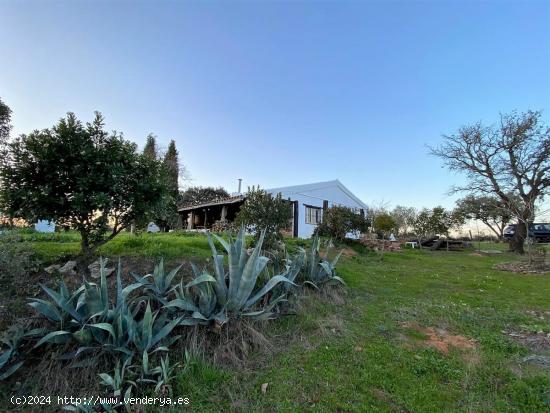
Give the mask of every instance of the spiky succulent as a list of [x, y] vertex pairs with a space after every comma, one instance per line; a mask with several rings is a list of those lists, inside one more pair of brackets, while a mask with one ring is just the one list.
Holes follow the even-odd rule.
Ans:
[[[183, 320], [184, 324], [206, 324], [213, 321], [223, 325], [230, 317], [248, 317], [256, 319], [268, 319], [274, 316], [273, 309], [284, 298], [284, 294], [274, 297], [268, 295], [275, 287], [282, 283], [294, 284], [287, 276], [290, 272], [290, 268], [282, 274], [272, 276], [262, 287], [257, 288], [259, 276], [265, 269], [269, 259], [261, 254], [261, 250], [265, 233], [262, 233], [252, 253], [248, 257], [245, 240], [245, 230], [241, 228], [235, 240], [230, 239], [227, 241], [215, 234], [207, 233], [209, 244], [212, 252], [214, 272], [214, 277], [205, 271], [198, 271], [195, 266], [195, 279], [185, 286], [181, 286], [177, 291], [178, 298], [167, 304], [167, 307], [178, 308], [190, 312], [191, 316]], [[228, 269], [227, 274], [224, 267], [224, 255], [217, 252], [212, 236], [224, 247], [228, 257]]]
[[345, 285], [344, 279], [336, 275], [335, 267], [342, 253], [338, 253], [331, 262], [328, 259], [330, 249], [327, 248], [324, 259], [320, 254], [320, 240], [319, 236], [313, 236], [311, 247], [307, 255], [307, 265], [304, 283], [304, 285], [308, 285], [318, 289], [324, 285], [329, 284], [340, 284]]

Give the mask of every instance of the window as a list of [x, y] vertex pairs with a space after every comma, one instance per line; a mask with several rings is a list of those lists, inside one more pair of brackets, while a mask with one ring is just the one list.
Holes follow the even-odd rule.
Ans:
[[320, 223], [321, 223], [322, 217], [322, 209], [318, 207], [308, 206], [306, 204], [305, 209], [305, 222], [308, 224], [312, 224], [316, 225]]

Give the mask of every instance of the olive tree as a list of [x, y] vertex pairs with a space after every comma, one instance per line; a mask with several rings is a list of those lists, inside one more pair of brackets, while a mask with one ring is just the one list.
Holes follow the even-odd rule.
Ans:
[[158, 161], [139, 154], [135, 144], [126, 140], [118, 133], [105, 131], [103, 117], [98, 112], [92, 122], [83, 124], [73, 113], [69, 113], [51, 128], [20, 136], [7, 144], [7, 156], [0, 161], [0, 207], [10, 216], [23, 218], [31, 222], [40, 219], [54, 220], [57, 224], [73, 228], [81, 234], [81, 257], [83, 262], [87, 261], [98, 247], [112, 239], [134, 221], [146, 216], [166, 190], [160, 174], [161, 168]]

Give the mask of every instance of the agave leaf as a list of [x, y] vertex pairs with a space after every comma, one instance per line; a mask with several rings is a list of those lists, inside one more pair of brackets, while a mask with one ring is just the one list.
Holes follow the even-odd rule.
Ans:
[[313, 282], [309, 280], [305, 280], [303, 284], [305, 285], [309, 285], [318, 290], [320, 290], [320, 288]]
[[29, 304], [32, 307], [37, 311], [49, 319], [53, 321], [60, 322], [62, 318], [59, 312], [51, 303], [41, 299], [34, 298]]
[[152, 347], [169, 335], [172, 330], [180, 323], [181, 319], [181, 317], [170, 321], [168, 324], [164, 325], [160, 331], [158, 331], [152, 339], [150, 345], [150, 347]]
[[100, 296], [102, 309], [107, 312], [109, 303], [108, 298], [108, 287], [106, 277], [106, 266], [107, 260], [100, 258]]
[[216, 277], [216, 283], [214, 286], [218, 300], [222, 306], [227, 302], [227, 298], [228, 290], [225, 279], [224, 264], [224, 255], [217, 255], [213, 257]]
[[182, 309], [186, 311], [194, 312], [199, 310], [193, 303], [187, 300], [182, 299], [178, 298], [171, 301], [164, 305], [165, 308], [178, 308]]
[[262, 231], [260, 238], [253, 252], [249, 258], [244, 268], [237, 293], [236, 297], [230, 297], [228, 308], [230, 310], [241, 308], [249, 297], [255, 286], [258, 276], [265, 267], [269, 259], [266, 257], [260, 256], [261, 248], [266, 231]]
[[[55, 292], [44, 285], [41, 285], [42, 289], [51, 297], [58, 306], [68, 313], [74, 318], [78, 320], [80, 317], [78, 313], [72, 308], [67, 304], [67, 301], [62, 295]], [[63, 286], [64, 284], [62, 281], [61, 285]], [[64, 288], [66, 289], [66, 285]]]
[[[227, 252], [229, 254], [231, 250], [230, 244], [221, 237], [216, 234], [212, 234], [212, 235], [224, 248]], [[210, 241], [209, 242], [213, 255], [218, 255], [214, 244], [212, 240], [211, 239], [210, 234], [211, 233], [207, 232], [207, 235]]]
[[142, 364], [144, 373], [147, 375], [149, 370], [149, 360], [147, 351], [143, 351], [142, 360]]
[[105, 373], [100, 373], [99, 376], [102, 380], [102, 384], [106, 386], [113, 387], [113, 388], [115, 387], [115, 383], [114, 380], [109, 374]]
[[331, 268], [331, 264], [327, 261], [323, 261], [319, 264], [324, 272], [326, 277], [332, 277], [333, 269]]
[[88, 325], [89, 327], [103, 330], [107, 332], [114, 338], [115, 338], [115, 334], [112, 325], [108, 323], [94, 323], [96, 324], [92, 324]]
[[10, 376], [22, 366], [24, 362], [22, 361], [17, 363], [16, 363], [8, 368], [7, 370], [1, 373], [0, 374], [0, 381], [4, 380]]
[[132, 292], [137, 289], [141, 288], [143, 286], [139, 283], [133, 283], [123, 288], [121, 294], [124, 299]]
[[38, 341], [33, 348], [36, 348], [43, 344], [48, 342], [61, 343], [65, 342], [71, 337], [71, 333], [66, 331], [53, 331], [55, 332], [51, 332]]
[[259, 290], [254, 296], [247, 300], [244, 306], [246, 309], [252, 306], [260, 299], [278, 284], [282, 282], [287, 283], [293, 285], [297, 285], [281, 274], [273, 277], [266, 283], [264, 287]]
[[340, 251], [332, 261], [331, 264], [332, 268], [335, 268], [341, 256], [343, 251]]
[[335, 281], [343, 285], [346, 285], [345, 281], [340, 277], [338, 276], [334, 276], [328, 281], [331, 282]]
[[194, 326], [199, 324], [203, 324], [204, 322], [203, 320], [195, 318], [185, 318], [180, 321], [180, 325], [185, 326]]
[[12, 349], [7, 351], [3, 352], [0, 356], [0, 369], [8, 362], [11, 357], [13, 353]]
[[183, 265], [184, 264], [180, 264], [180, 265], [173, 269], [166, 277], [166, 281], [167, 287], [170, 287], [174, 278], [179, 271]]
[[186, 284], [185, 288], [189, 288], [193, 286], [198, 285], [205, 282], [210, 282], [215, 283], [217, 282], [216, 278], [215, 278], [210, 275], [206, 273], [204, 273], [187, 284]]

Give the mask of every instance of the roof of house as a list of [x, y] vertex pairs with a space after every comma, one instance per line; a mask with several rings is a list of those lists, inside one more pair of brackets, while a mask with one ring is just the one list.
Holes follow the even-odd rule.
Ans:
[[178, 211], [181, 212], [188, 211], [201, 208], [218, 205], [225, 205], [232, 204], [244, 201], [245, 197], [244, 195], [233, 196], [224, 198], [220, 198], [209, 201], [208, 202], [191, 205], [186, 205], [179, 208]]
[[298, 185], [283, 187], [267, 189], [268, 192], [273, 193], [283, 192], [286, 194], [302, 194], [309, 191], [327, 188], [330, 187], [337, 187], [345, 193], [359, 205], [366, 210], [369, 207], [357, 197], [337, 179], [334, 180], [314, 183]]
[[[267, 189], [266, 191], [275, 194], [280, 192], [284, 192], [285, 196], [293, 194], [300, 195], [304, 195], [305, 192], [322, 189], [330, 187], [337, 187], [352, 199], [360, 206], [365, 209], [369, 207], [358, 198], [338, 180], [334, 180], [314, 183]], [[243, 194], [239, 195], [217, 199], [203, 203], [183, 206], [178, 209], [179, 212], [183, 212], [201, 208], [219, 205], [226, 205], [244, 201], [246, 195]]]

